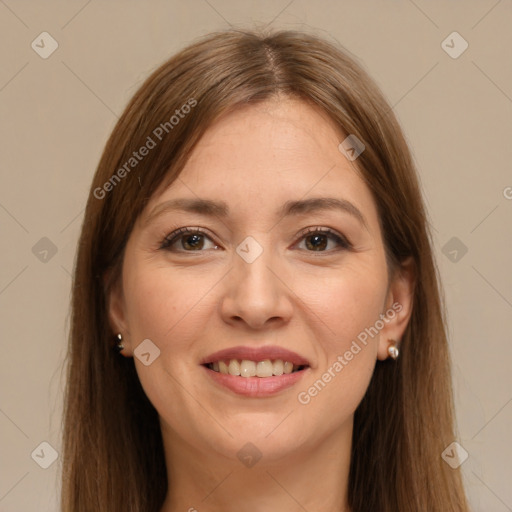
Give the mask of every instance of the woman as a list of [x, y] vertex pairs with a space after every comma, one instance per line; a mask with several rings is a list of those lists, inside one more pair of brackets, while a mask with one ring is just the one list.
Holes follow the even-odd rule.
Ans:
[[75, 267], [64, 439], [62, 507], [64, 511], [147, 512], [262, 510], [451, 512], [467, 510], [460, 472], [445, 464], [440, 454], [454, 439], [449, 357], [426, 216], [412, 159], [396, 118], [373, 81], [345, 52], [318, 38], [294, 31], [263, 35], [247, 31], [227, 31], [209, 36], [183, 50], [154, 72], [131, 100], [108, 141], [91, 186]]

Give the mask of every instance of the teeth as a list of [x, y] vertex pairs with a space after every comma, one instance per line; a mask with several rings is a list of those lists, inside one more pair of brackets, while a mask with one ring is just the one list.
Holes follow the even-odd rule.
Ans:
[[257, 363], [256, 368], [256, 375], [259, 377], [269, 377], [273, 375], [273, 368], [272, 361], [267, 359], [268, 360], [261, 361]]
[[256, 375], [256, 364], [254, 361], [246, 360], [242, 360], [240, 367], [240, 375], [243, 377], [252, 377]]
[[274, 376], [279, 376], [285, 374], [289, 374], [302, 368], [302, 366], [295, 365], [291, 362], [285, 361], [279, 359], [274, 361], [267, 359], [259, 362], [248, 360], [244, 360], [230, 359], [232, 360], [214, 362], [209, 365], [209, 368], [223, 374], [229, 374], [235, 376], [240, 376], [245, 378], [257, 376], [262, 378]]
[[273, 365], [273, 375], [278, 376], [282, 375], [284, 372], [284, 364], [282, 360], [276, 360]]
[[240, 364], [237, 359], [232, 359], [229, 363], [228, 370], [229, 374], [235, 376], [239, 376], [240, 374]]

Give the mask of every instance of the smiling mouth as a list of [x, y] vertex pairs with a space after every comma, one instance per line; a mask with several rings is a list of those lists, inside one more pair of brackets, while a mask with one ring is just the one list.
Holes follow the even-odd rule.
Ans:
[[232, 359], [228, 360], [223, 360], [207, 363], [202, 365], [215, 372], [248, 378], [251, 377], [258, 377], [262, 378], [279, 376], [298, 372], [307, 369], [308, 365], [296, 365], [290, 362], [281, 359], [273, 360], [268, 359], [261, 361]]

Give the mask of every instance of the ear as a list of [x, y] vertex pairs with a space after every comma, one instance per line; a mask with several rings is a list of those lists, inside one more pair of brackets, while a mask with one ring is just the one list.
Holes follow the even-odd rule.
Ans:
[[109, 289], [108, 286], [111, 276], [112, 269], [108, 269], [103, 276], [103, 280], [106, 291], [106, 304], [109, 323], [113, 333], [117, 336], [118, 333], [122, 333], [124, 349], [122, 353], [125, 355], [130, 352], [131, 348], [129, 342], [130, 338], [128, 325], [126, 319], [126, 311], [121, 276], [111, 283]]
[[381, 329], [378, 348], [378, 360], [386, 360], [389, 356], [388, 349], [393, 339], [396, 343], [397, 347], [400, 348], [400, 341], [409, 322], [412, 313], [415, 284], [415, 268], [414, 261], [411, 257], [406, 260], [397, 268], [392, 277], [389, 286], [384, 310], [381, 315], [381, 319], [385, 326]]

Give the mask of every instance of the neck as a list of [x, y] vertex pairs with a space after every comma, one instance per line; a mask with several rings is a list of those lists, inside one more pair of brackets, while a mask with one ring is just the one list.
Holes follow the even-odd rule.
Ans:
[[229, 458], [212, 450], [208, 454], [178, 438], [162, 422], [162, 432], [164, 441], [168, 479], [168, 491], [165, 502], [160, 512], [211, 512], [216, 511], [231, 512], [243, 510], [254, 512], [265, 512], [269, 510], [285, 510], [289, 512], [350, 512], [347, 499], [348, 480], [352, 431], [352, 421], [323, 441], [321, 445], [309, 446], [304, 443], [301, 449], [277, 460], [272, 460], [263, 453], [260, 459], [252, 466], [249, 458], [246, 466], [236, 458]]

